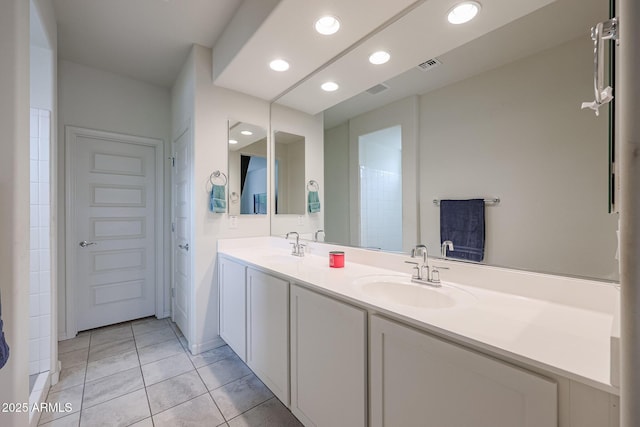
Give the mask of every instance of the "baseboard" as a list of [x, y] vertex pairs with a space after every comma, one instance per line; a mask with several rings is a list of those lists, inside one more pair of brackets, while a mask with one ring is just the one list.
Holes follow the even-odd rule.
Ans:
[[219, 347], [222, 341], [223, 345], [224, 343], [219, 336], [217, 336], [203, 343], [189, 345], [189, 349], [193, 355], [196, 355], [203, 352]]

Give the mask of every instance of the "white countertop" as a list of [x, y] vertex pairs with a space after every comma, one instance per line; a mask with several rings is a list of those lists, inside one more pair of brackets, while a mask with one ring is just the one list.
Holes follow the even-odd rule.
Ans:
[[[447, 281], [448, 271], [440, 271], [443, 287], [451, 286], [469, 292], [475, 297], [472, 303], [447, 308], [429, 309], [400, 304], [373, 296], [354, 284], [355, 280], [366, 276], [381, 275], [409, 276], [409, 265], [402, 270], [383, 268], [351, 261], [348, 252], [344, 268], [335, 269], [328, 266], [328, 251], [337, 248], [321, 244], [313, 248], [313, 253], [301, 258], [292, 256], [284, 247], [255, 245], [258, 240], [253, 239], [252, 244], [244, 247], [236, 242], [219, 244], [218, 252], [264, 270], [288, 277], [291, 281], [391, 317], [466, 345], [592, 386], [618, 396], [620, 390], [611, 384], [610, 343], [614, 313], [535, 298]], [[618, 290], [613, 286], [597, 288], [596, 297], [612, 292], [612, 298]], [[349, 251], [362, 251], [354, 248], [345, 248]]]

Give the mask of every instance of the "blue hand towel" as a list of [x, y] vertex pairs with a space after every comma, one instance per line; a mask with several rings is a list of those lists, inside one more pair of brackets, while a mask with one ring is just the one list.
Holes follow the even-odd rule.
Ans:
[[260, 193], [258, 194], [254, 194], [254, 214], [266, 214], [267, 212], [267, 197], [266, 193]]
[[3, 322], [1, 318], [1, 299], [0, 302], [0, 369], [8, 362], [10, 350], [5, 338], [3, 330]]
[[320, 201], [318, 191], [309, 191], [308, 196], [308, 212], [311, 213], [315, 213], [320, 212]]
[[217, 185], [213, 184], [210, 196], [210, 204], [209, 208], [211, 212], [218, 213], [226, 213], [226, 203], [225, 186], [221, 185]]
[[440, 227], [441, 243], [447, 240], [453, 241], [454, 250], [448, 252], [448, 257], [479, 262], [484, 259], [485, 232], [484, 199], [472, 199], [470, 200], [441, 200], [440, 205]]

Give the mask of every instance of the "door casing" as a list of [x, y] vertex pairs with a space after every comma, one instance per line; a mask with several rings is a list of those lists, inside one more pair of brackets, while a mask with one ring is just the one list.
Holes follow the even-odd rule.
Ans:
[[107, 140], [116, 140], [121, 143], [150, 146], [155, 149], [156, 181], [155, 231], [156, 239], [155, 264], [156, 275], [155, 300], [155, 310], [156, 316], [162, 317], [164, 313], [164, 293], [165, 281], [163, 264], [164, 260], [164, 235], [163, 231], [164, 223], [164, 144], [161, 139], [149, 138], [96, 130], [72, 126], [65, 126], [65, 223], [66, 293], [65, 297], [66, 305], [66, 339], [75, 337], [78, 332], [76, 317], [76, 286], [74, 273], [76, 266], [75, 241], [71, 232], [76, 221], [75, 214], [75, 183], [72, 178], [76, 171], [72, 157], [77, 138], [82, 136]]

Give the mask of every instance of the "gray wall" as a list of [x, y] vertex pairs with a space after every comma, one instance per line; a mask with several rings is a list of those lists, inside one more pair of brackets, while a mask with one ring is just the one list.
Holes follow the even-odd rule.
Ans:
[[325, 241], [345, 244], [349, 244], [350, 229], [349, 222], [349, 193], [348, 189], [349, 175], [349, 123], [346, 122], [325, 132], [325, 151], [324, 172], [326, 189], [325, 196]]

